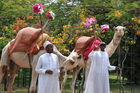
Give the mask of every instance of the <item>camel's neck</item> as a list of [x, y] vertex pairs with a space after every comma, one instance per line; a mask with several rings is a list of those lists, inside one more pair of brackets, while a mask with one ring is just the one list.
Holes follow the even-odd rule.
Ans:
[[122, 36], [118, 36], [115, 32], [115, 34], [112, 40], [113, 40], [113, 44], [116, 46], [120, 43], [121, 37]]
[[110, 58], [115, 51], [119, 44], [122, 37], [123, 36], [120, 36], [115, 33], [113, 38], [111, 42], [107, 45], [105, 50], [108, 54]]

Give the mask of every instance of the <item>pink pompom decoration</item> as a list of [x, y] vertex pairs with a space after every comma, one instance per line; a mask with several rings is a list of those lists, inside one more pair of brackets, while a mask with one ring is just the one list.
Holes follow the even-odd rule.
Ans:
[[46, 15], [47, 18], [50, 19], [50, 12], [47, 12]]
[[101, 25], [101, 27], [105, 32], [109, 32], [109, 25], [105, 24], [103, 25]]
[[46, 15], [47, 19], [49, 19], [54, 20], [55, 14], [51, 11], [49, 12], [47, 12]]
[[33, 11], [34, 13], [38, 13], [41, 12], [42, 8], [43, 10], [44, 5], [40, 4], [37, 4], [33, 5]]

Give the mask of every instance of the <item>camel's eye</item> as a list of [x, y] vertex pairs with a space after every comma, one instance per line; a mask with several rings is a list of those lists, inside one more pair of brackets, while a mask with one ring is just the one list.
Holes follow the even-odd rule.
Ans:
[[80, 59], [81, 57], [81, 55], [76, 58]]
[[74, 63], [74, 61], [70, 60], [70, 64], [73, 65]]
[[117, 31], [117, 28], [113, 29], [116, 31]]

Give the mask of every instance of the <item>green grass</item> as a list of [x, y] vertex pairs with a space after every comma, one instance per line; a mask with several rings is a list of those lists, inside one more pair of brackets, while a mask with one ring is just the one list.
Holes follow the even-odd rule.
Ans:
[[[133, 91], [135, 91], [135, 93], [136, 93], [140, 93], [140, 85], [129, 85], [123, 84], [123, 85], [121, 88], [120, 81], [120, 80], [115, 79], [118, 77], [116, 75], [112, 74], [110, 76], [110, 85], [111, 93], [120, 93], [120, 88], [121, 90], [123, 86], [124, 92], [125, 93], [131, 93], [131, 91], [132, 89], [132, 93], [134, 93]], [[125, 78], [123, 83], [126, 83], [127, 81], [127, 79]], [[116, 80], [117, 80], [117, 81], [116, 82]], [[122, 93], [122, 92], [121, 91], [121, 93]]]
[[[121, 93], [119, 92], [120, 86], [120, 81], [118, 80], [116, 81], [117, 76], [114, 74], [110, 74], [110, 85], [111, 93]], [[131, 93], [131, 89], [134, 88], [135, 89], [135, 93], [140, 93], [140, 86], [136, 85], [138, 86], [134, 85], [132, 86], [128, 85], [124, 85], [124, 93]], [[13, 90], [14, 92], [12, 93], [27, 93], [28, 89], [29, 88], [21, 88], [23, 87], [17, 88], [15, 84], [14, 85]], [[70, 87], [70, 83], [72, 76], [70, 76], [67, 81], [66, 85], [65, 86], [65, 93], [72, 93]], [[0, 84], [0, 88], [0, 93], [5, 93], [7, 92], [2, 92], [1, 90], [3, 90], [3, 84]], [[127, 81], [127, 79], [124, 80]]]

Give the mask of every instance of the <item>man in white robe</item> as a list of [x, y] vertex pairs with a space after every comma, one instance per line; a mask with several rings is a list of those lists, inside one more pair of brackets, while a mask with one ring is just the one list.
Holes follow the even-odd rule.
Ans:
[[47, 53], [44, 54], [40, 56], [40, 57], [37, 64], [36, 68], [36, 72], [39, 73], [38, 84], [38, 93], [60, 93], [59, 78], [59, 66], [58, 59], [57, 55], [53, 54], [53, 45], [48, 41], [46, 41], [43, 46], [44, 46], [45, 50], [46, 48]]
[[113, 66], [110, 65], [109, 59], [108, 55], [104, 50], [106, 46], [107, 45], [103, 42], [101, 42], [100, 46], [100, 50], [98, 51], [92, 51], [89, 55], [90, 60], [91, 58], [91, 65], [90, 70], [88, 76], [87, 82], [86, 84], [86, 88], [84, 92], [85, 93], [110, 93], [109, 77], [109, 73], [108, 70], [119, 70], [119, 67]]

